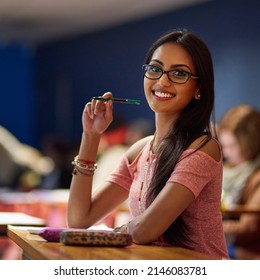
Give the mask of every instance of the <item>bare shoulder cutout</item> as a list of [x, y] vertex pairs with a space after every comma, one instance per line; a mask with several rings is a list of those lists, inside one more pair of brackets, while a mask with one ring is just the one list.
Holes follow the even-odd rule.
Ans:
[[[221, 158], [221, 149], [219, 144], [216, 139], [212, 138], [212, 139], [207, 142], [207, 143], [200, 148], [198, 149], [201, 151], [207, 154], [211, 157], [216, 161], [219, 162]], [[197, 149], [202, 142], [205, 138], [207, 136], [202, 136], [198, 138], [188, 147], [192, 149]]]
[[132, 145], [128, 150], [126, 154], [128, 159], [129, 163], [132, 163], [137, 156], [146, 144], [153, 139], [153, 135], [149, 136], [148, 136], [144, 138], [143, 138]]

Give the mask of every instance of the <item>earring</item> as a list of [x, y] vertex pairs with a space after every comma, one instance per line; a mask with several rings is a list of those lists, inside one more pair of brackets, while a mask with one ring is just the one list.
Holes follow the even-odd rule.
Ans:
[[198, 88], [197, 92], [196, 90], [195, 99], [200, 100], [201, 98], [200, 90]]

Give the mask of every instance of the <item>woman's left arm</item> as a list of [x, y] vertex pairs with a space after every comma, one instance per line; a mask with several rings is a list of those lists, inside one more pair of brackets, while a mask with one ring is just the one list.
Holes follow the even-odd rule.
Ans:
[[127, 232], [132, 235], [133, 242], [140, 244], [146, 244], [154, 241], [166, 231], [169, 226], [190, 204], [195, 198], [193, 193], [189, 189], [182, 185], [174, 182], [169, 182], [165, 186], [145, 212], [131, 221], [127, 226]]

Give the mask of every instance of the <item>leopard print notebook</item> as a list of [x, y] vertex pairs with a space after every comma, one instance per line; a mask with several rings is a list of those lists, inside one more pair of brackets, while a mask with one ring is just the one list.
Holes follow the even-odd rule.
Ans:
[[68, 229], [70, 230], [63, 230], [60, 234], [60, 242], [61, 242], [66, 245], [90, 246], [112, 246], [123, 247], [128, 246], [132, 244], [132, 240], [131, 235], [124, 233], [120, 233], [107, 230], [94, 230], [84, 229], [74, 230]]

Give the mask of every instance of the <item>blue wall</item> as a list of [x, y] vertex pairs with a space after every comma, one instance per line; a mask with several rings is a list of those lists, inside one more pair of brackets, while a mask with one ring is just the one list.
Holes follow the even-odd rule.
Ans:
[[33, 145], [37, 144], [36, 135], [36, 112], [35, 107], [36, 97], [34, 89], [34, 53], [30, 48], [23, 46], [17, 45], [1, 44], [0, 42], [0, 92], [1, 96], [0, 107], [0, 125], [5, 127], [23, 142]]
[[[40, 46], [37, 51], [35, 57], [37, 67], [36, 76], [36, 89], [33, 93], [33, 98], [24, 94], [29, 103], [36, 98], [37, 102], [34, 107], [38, 109], [35, 118], [37, 122], [37, 132], [33, 130], [31, 115], [21, 121], [25, 123], [29, 121], [30, 126], [21, 134], [25, 140], [29, 135], [38, 139], [38, 145], [43, 137], [50, 134], [55, 134], [68, 140], [78, 140], [81, 135], [81, 113], [86, 102], [93, 96], [100, 95], [104, 92], [109, 90], [113, 92], [115, 96], [141, 99], [142, 106], [115, 104], [116, 112], [129, 120], [142, 116], [153, 118], [143, 95], [141, 68], [147, 49], [154, 40], [164, 32], [177, 27], [185, 27], [197, 33], [207, 44], [211, 50], [215, 66], [216, 90], [216, 120], [229, 108], [238, 103], [245, 102], [260, 108], [258, 88], [260, 57], [260, 0], [217, 0], [173, 12], [112, 28], [80, 37]], [[31, 108], [22, 103], [23, 110]], [[28, 62], [30, 68], [32, 63], [30, 58]], [[11, 92], [15, 97], [18, 92]], [[32, 95], [32, 90], [28, 92]], [[7, 99], [7, 104], [11, 101]]]

